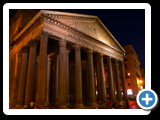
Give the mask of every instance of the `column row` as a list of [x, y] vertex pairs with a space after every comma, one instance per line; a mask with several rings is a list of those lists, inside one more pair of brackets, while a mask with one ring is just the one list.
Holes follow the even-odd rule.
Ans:
[[[50, 66], [50, 62], [47, 63], [48, 59], [47, 55], [48, 35], [42, 34], [40, 42], [40, 47], [38, 59], [38, 72], [36, 68], [37, 56], [37, 42], [33, 41], [28, 44], [29, 47], [25, 47], [21, 50], [19, 54], [19, 58], [16, 81], [19, 81], [18, 89], [17, 94], [18, 92], [17, 99], [17, 106], [20, 107], [24, 105], [29, 106], [31, 102], [35, 101], [35, 108], [42, 108], [47, 105], [48, 105], [49, 101], [49, 82]], [[87, 98], [89, 102], [88, 106], [97, 107], [96, 96], [96, 87], [97, 87], [98, 97], [98, 104], [102, 105], [106, 103], [106, 92], [104, 64], [103, 59], [105, 56], [97, 52], [96, 64], [97, 80], [97, 86], [95, 84], [94, 66], [93, 55], [93, 50], [85, 50], [87, 54], [87, 60], [88, 86], [87, 90], [88, 94]], [[69, 67], [69, 62], [68, 58], [69, 54], [66, 48], [68, 42], [64, 41], [59, 41], [59, 53], [56, 57], [55, 67], [56, 71], [55, 75], [57, 79], [53, 82], [56, 87], [53, 87], [55, 94], [54, 98], [55, 104], [60, 108], [68, 108], [68, 95]], [[74, 45], [73, 47], [75, 50], [75, 79], [74, 88], [75, 92], [74, 105], [75, 108], [83, 108], [84, 106], [83, 104], [82, 83], [81, 52], [81, 47], [78, 45]], [[107, 57], [108, 78], [109, 82], [110, 100], [115, 102], [115, 90], [113, 77], [112, 60], [110, 57]], [[118, 101], [122, 101], [119, 72], [118, 65], [119, 61], [115, 60], [115, 75]], [[124, 71], [123, 63], [121, 60], [120, 64], [121, 68], [123, 92], [125, 98], [127, 99], [127, 95], [126, 91]]]

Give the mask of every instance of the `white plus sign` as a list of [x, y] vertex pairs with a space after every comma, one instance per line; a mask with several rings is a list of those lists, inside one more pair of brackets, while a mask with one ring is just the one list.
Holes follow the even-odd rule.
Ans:
[[145, 98], [142, 98], [142, 101], [146, 101], [146, 105], [148, 105], [150, 100], [151, 102], [152, 100], [152, 98], [149, 98], [149, 95], [147, 93]]

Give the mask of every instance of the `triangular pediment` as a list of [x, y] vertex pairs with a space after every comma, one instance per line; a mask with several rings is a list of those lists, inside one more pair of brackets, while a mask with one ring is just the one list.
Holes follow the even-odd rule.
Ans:
[[53, 19], [58, 21], [74, 29], [91, 37], [105, 44], [110, 47], [122, 52], [125, 52], [121, 45], [118, 42], [114, 37], [104, 25], [98, 17], [96, 16], [89, 15], [79, 14], [65, 12], [47, 11], [43, 11], [44, 14], [51, 16], [49, 17], [53, 17]]

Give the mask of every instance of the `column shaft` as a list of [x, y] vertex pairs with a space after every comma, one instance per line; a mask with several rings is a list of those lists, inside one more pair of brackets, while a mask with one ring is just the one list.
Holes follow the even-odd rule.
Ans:
[[102, 54], [98, 54], [97, 57], [97, 63], [98, 71], [97, 69], [98, 73], [97, 71], [98, 75], [97, 74], [98, 78], [98, 82], [97, 80], [98, 90], [99, 104], [105, 104], [106, 102], [106, 88], [105, 81], [104, 76], [105, 78], [104, 73], [104, 67], [103, 58]]
[[20, 76], [21, 67], [22, 55], [21, 51], [17, 53], [18, 58], [17, 59], [18, 61], [17, 66], [17, 70], [16, 68], [17, 72], [16, 76], [13, 82], [13, 84], [11, 98], [12, 101], [11, 102], [12, 106], [15, 106], [17, 102], [18, 94], [18, 88]]
[[116, 82], [117, 92], [117, 96], [119, 101], [122, 101], [121, 89], [120, 84], [119, 72], [118, 67], [118, 62], [119, 61], [115, 60], [115, 66], [116, 78]]
[[10, 71], [9, 75], [10, 73], [9, 78], [9, 97], [11, 103], [12, 100], [12, 90], [13, 82], [15, 78], [14, 76], [15, 72], [16, 56], [16, 54], [12, 55], [10, 55]]
[[42, 107], [43, 108], [45, 104], [46, 92], [46, 88], [47, 72], [47, 49], [48, 39], [48, 35], [44, 34], [41, 35], [40, 46], [39, 58], [38, 69], [37, 84], [36, 99], [36, 106], [34, 107], [40, 108]]
[[51, 58], [48, 57], [47, 68], [47, 77], [46, 90], [46, 104], [48, 107], [49, 103], [49, 97], [50, 83], [50, 77], [51, 63]]
[[93, 61], [93, 52], [91, 50], [87, 50], [88, 58], [87, 65], [88, 63], [88, 91], [89, 95], [88, 93], [89, 106], [97, 106], [96, 101], [96, 96], [95, 85], [94, 76]]
[[67, 98], [67, 103], [69, 106], [69, 52], [71, 51], [67, 50], [66, 51], [66, 59], [67, 67], [66, 65], [67, 69], [66, 67], [67, 71], [67, 94], [66, 92]]
[[33, 85], [34, 89], [33, 87], [34, 91], [34, 93], [33, 91], [34, 95], [34, 101], [36, 101], [36, 94], [37, 84], [38, 70], [38, 59], [39, 59], [37, 55], [35, 65], [35, 72], [34, 83], [34, 87]]
[[75, 50], [75, 107], [82, 107], [83, 106], [82, 103], [83, 105], [82, 100], [82, 77], [81, 62], [81, 55], [80, 46], [76, 45], [74, 46]]
[[18, 106], [23, 106], [24, 102], [25, 95], [26, 81], [27, 70], [28, 58], [28, 48], [24, 48], [22, 52], [22, 60], [23, 62], [21, 64], [21, 70], [19, 84], [18, 93], [18, 97], [17, 102]]
[[62, 41], [59, 43], [60, 49], [59, 47], [60, 57], [60, 61], [59, 66], [60, 64], [59, 69], [59, 84], [58, 82], [59, 86], [58, 84], [59, 88], [58, 86], [59, 92], [58, 90], [59, 94], [59, 107], [62, 108], [66, 108], [67, 106], [67, 65], [66, 60], [67, 62], [66, 51], [66, 41]]
[[34, 96], [34, 87], [35, 69], [36, 55], [37, 43], [35, 42], [31, 43], [30, 44], [30, 50], [29, 55], [28, 66], [27, 75], [26, 84], [25, 99], [25, 105], [28, 106], [30, 105], [30, 102], [33, 102]]
[[54, 74], [53, 78], [54, 76], [53, 81], [53, 98], [52, 96], [53, 105], [57, 107], [58, 105], [58, 95], [59, 97], [58, 92], [58, 87], [59, 73], [59, 55], [55, 55], [54, 58], [54, 68], [53, 73], [54, 71], [53, 76]]
[[113, 76], [113, 72], [112, 67], [111, 58], [109, 57], [107, 57], [107, 62], [108, 72], [109, 84], [110, 98], [111, 101], [115, 101], [115, 97], [114, 88]]

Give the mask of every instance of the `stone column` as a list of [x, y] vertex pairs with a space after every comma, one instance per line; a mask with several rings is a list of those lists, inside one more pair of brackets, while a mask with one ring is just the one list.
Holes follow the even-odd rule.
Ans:
[[66, 54], [66, 43], [68, 42], [64, 41], [60, 41], [59, 44], [59, 48], [60, 46], [59, 51], [60, 52], [59, 55], [60, 59], [59, 63], [60, 61], [59, 66], [59, 81], [58, 85], [59, 99], [59, 108], [67, 108], [67, 94], [66, 96], [67, 92], [67, 64], [69, 63], [66, 63], [67, 59]]
[[37, 80], [38, 68], [38, 55], [36, 58], [35, 67], [35, 71], [34, 84], [34, 100], [36, 103], [36, 94], [37, 84]]
[[47, 77], [46, 90], [46, 106], [50, 105], [49, 104], [49, 94], [50, 86], [49, 88], [50, 84], [50, 76], [51, 62], [51, 58], [48, 57], [47, 68]]
[[[11, 70], [13, 70], [11, 69], [12, 68], [12, 54], [9, 54], [9, 79], [11, 78], [11, 73], [12, 71]], [[10, 80], [9, 80], [10, 81]], [[10, 83], [10, 82], [9, 82]], [[9, 87], [10, 87], [10, 86]]]
[[116, 81], [117, 93], [117, 97], [119, 102], [123, 101], [122, 100], [121, 90], [120, 85], [120, 80], [119, 75], [118, 64], [118, 60], [114, 60], [115, 62], [115, 69], [116, 77]]
[[34, 87], [35, 69], [36, 58], [37, 54], [36, 55], [37, 49], [37, 44], [36, 42], [32, 42], [29, 44], [30, 48], [29, 56], [28, 65], [27, 75], [26, 84], [25, 99], [25, 105], [28, 106], [29, 106], [31, 101], [32, 103], [34, 99]]
[[74, 45], [75, 51], [75, 86], [74, 84], [75, 90], [75, 108], [79, 108], [83, 107], [82, 92], [82, 76], [81, 61], [81, 50], [80, 46], [76, 45]]
[[67, 67], [66, 65], [67, 69], [66, 67], [67, 71], [67, 94], [66, 92], [67, 98], [67, 104], [69, 107], [69, 52], [70, 52], [67, 48], [66, 53], [66, 59]]
[[97, 69], [98, 73], [97, 71], [98, 75], [97, 74], [98, 78], [97, 84], [98, 88], [98, 95], [99, 99], [98, 97], [99, 101], [99, 104], [105, 104], [106, 102], [106, 89], [105, 80], [104, 76], [105, 78], [104, 73], [104, 66], [103, 59], [103, 55], [99, 53], [98, 55], [97, 53], [97, 63], [98, 71]]
[[12, 94], [12, 90], [13, 82], [15, 78], [15, 71], [16, 65], [15, 67], [16, 63], [16, 54], [10, 54], [9, 58], [10, 56], [10, 71], [9, 75], [10, 73], [9, 78], [9, 97], [10, 103], [12, 100], [12, 96], [11, 98]]
[[96, 107], [97, 106], [96, 101], [96, 96], [95, 85], [94, 76], [93, 61], [93, 51], [91, 50], [87, 50], [87, 55], [88, 53], [87, 57], [88, 61], [87, 59], [88, 69], [88, 94], [89, 106], [94, 107]]
[[48, 36], [49, 38], [48, 34], [44, 33], [42, 33], [40, 41], [40, 47], [39, 56], [38, 71], [37, 82], [36, 97], [36, 103], [35, 107], [38, 108], [43, 108], [45, 106], [46, 94], [46, 88], [47, 72], [47, 52]]
[[54, 71], [53, 75], [54, 79], [53, 77], [53, 94], [52, 98], [53, 104], [52, 102], [53, 106], [58, 107], [58, 95], [59, 97], [58, 92], [58, 87], [59, 73], [59, 55], [55, 55], [54, 58], [54, 69], [53, 73]]
[[115, 100], [114, 86], [113, 77], [113, 72], [112, 68], [111, 57], [107, 57], [107, 63], [108, 71], [109, 85], [110, 96], [110, 100], [114, 102]]
[[11, 104], [13, 106], [15, 106], [17, 102], [18, 92], [18, 88], [20, 76], [21, 66], [22, 56], [22, 52], [21, 51], [17, 53], [18, 59], [17, 57], [18, 62], [17, 65], [17, 70], [16, 68], [17, 73], [15, 78], [13, 82], [12, 92], [11, 97], [11, 101], [12, 99]]
[[26, 83], [27, 68], [28, 60], [28, 48], [26, 47], [22, 49], [22, 58], [21, 69], [19, 83], [18, 92], [17, 107], [17, 108], [21, 108], [24, 104], [25, 93]]

